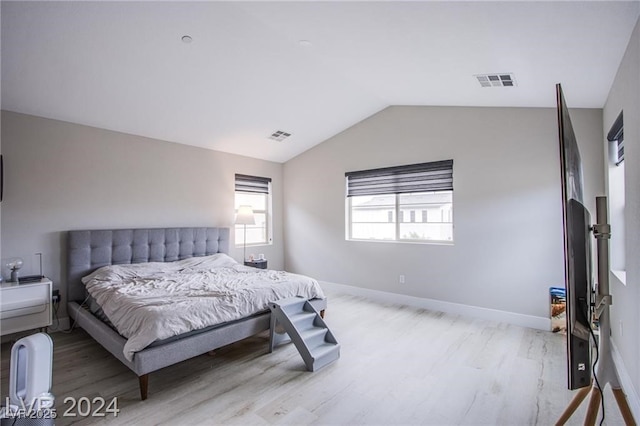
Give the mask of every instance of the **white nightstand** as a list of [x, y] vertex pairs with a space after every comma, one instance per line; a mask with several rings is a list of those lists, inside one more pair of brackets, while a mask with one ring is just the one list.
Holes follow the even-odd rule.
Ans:
[[11, 283], [4, 283], [0, 284], [0, 335], [4, 335], [32, 329], [48, 327], [52, 322], [52, 281], [46, 278], [44, 278], [38, 282], [21, 284]]

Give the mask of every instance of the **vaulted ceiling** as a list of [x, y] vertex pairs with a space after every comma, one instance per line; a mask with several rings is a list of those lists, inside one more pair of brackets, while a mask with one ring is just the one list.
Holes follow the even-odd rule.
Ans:
[[[554, 84], [561, 82], [570, 107], [602, 108], [640, 10], [640, 1], [468, 2], [457, 1], [225, 2], [58, 2], [2, 1], [2, 109], [20, 112], [279, 162], [287, 160], [390, 105], [420, 105], [554, 107]], [[476, 75], [512, 73], [515, 82], [512, 87], [481, 87]], [[292, 135], [281, 141], [268, 139], [277, 130]]]

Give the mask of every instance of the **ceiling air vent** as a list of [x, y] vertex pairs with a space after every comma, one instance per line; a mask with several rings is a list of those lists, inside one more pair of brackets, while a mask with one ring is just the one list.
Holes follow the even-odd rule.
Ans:
[[291, 134], [287, 132], [282, 131], [278, 130], [280, 131], [276, 131], [269, 136], [269, 139], [277, 141], [282, 141], [287, 138], [291, 136]]
[[498, 73], [494, 74], [487, 74], [475, 75], [475, 76], [482, 87], [512, 87], [516, 85], [516, 82], [513, 74], [509, 73]]

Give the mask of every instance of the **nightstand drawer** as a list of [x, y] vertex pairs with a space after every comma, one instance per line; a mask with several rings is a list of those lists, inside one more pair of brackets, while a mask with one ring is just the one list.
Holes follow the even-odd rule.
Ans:
[[0, 334], [4, 335], [27, 330], [49, 326], [51, 323], [51, 281], [46, 279], [36, 283], [20, 284], [5, 283], [0, 286]]
[[245, 261], [244, 264], [245, 266], [249, 266], [261, 269], [267, 269], [267, 260], [263, 260], [257, 261]]

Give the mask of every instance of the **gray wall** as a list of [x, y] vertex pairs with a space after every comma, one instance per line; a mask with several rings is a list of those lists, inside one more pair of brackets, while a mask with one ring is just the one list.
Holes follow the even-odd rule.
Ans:
[[[262, 246], [258, 252], [266, 254], [271, 268], [283, 268], [282, 207], [282, 164], [260, 160], [48, 119], [2, 111], [2, 148], [5, 166], [5, 197], [2, 203], [2, 253], [4, 257], [21, 256], [29, 259], [37, 252], [43, 252], [44, 273], [54, 280], [54, 288], [64, 287], [65, 231], [73, 229], [96, 229], [150, 227], [215, 226], [233, 227], [234, 217], [234, 173], [240, 173], [271, 177], [273, 181], [274, 243], [270, 246]], [[232, 245], [231, 254], [236, 260], [242, 260], [242, 248], [236, 249]]]
[[[636, 25], [603, 111], [603, 121], [605, 132], [609, 129], [622, 109], [624, 111], [625, 169], [624, 253], [626, 269], [626, 284], [618, 280], [616, 276], [611, 275], [610, 289], [613, 296], [613, 304], [611, 310], [613, 340], [620, 353], [633, 384], [636, 399], [640, 393], [640, 263], [637, 259], [640, 252], [640, 82], [640, 20]], [[617, 228], [612, 225], [612, 236], [616, 235]], [[603, 151], [607, 154], [609, 150], [606, 145]], [[632, 390], [624, 389], [628, 394]]]
[[[549, 317], [549, 286], [562, 286], [564, 282], [559, 151], [555, 109], [516, 108], [407, 107], [390, 107], [285, 163], [285, 267], [289, 270], [310, 275], [323, 281], [540, 317]], [[454, 245], [345, 241], [345, 172], [365, 169], [447, 159], [454, 159]], [[571, 110], [585, 168], [586, 200], [603, 193], [602, 110]], [[406, 276], [406, 284], [398, 284], [399, 273]], [[554, 96], [554, 87], [549, 87], [550, 96]], [[565, 93], [569, 104], [572, 93]]]

